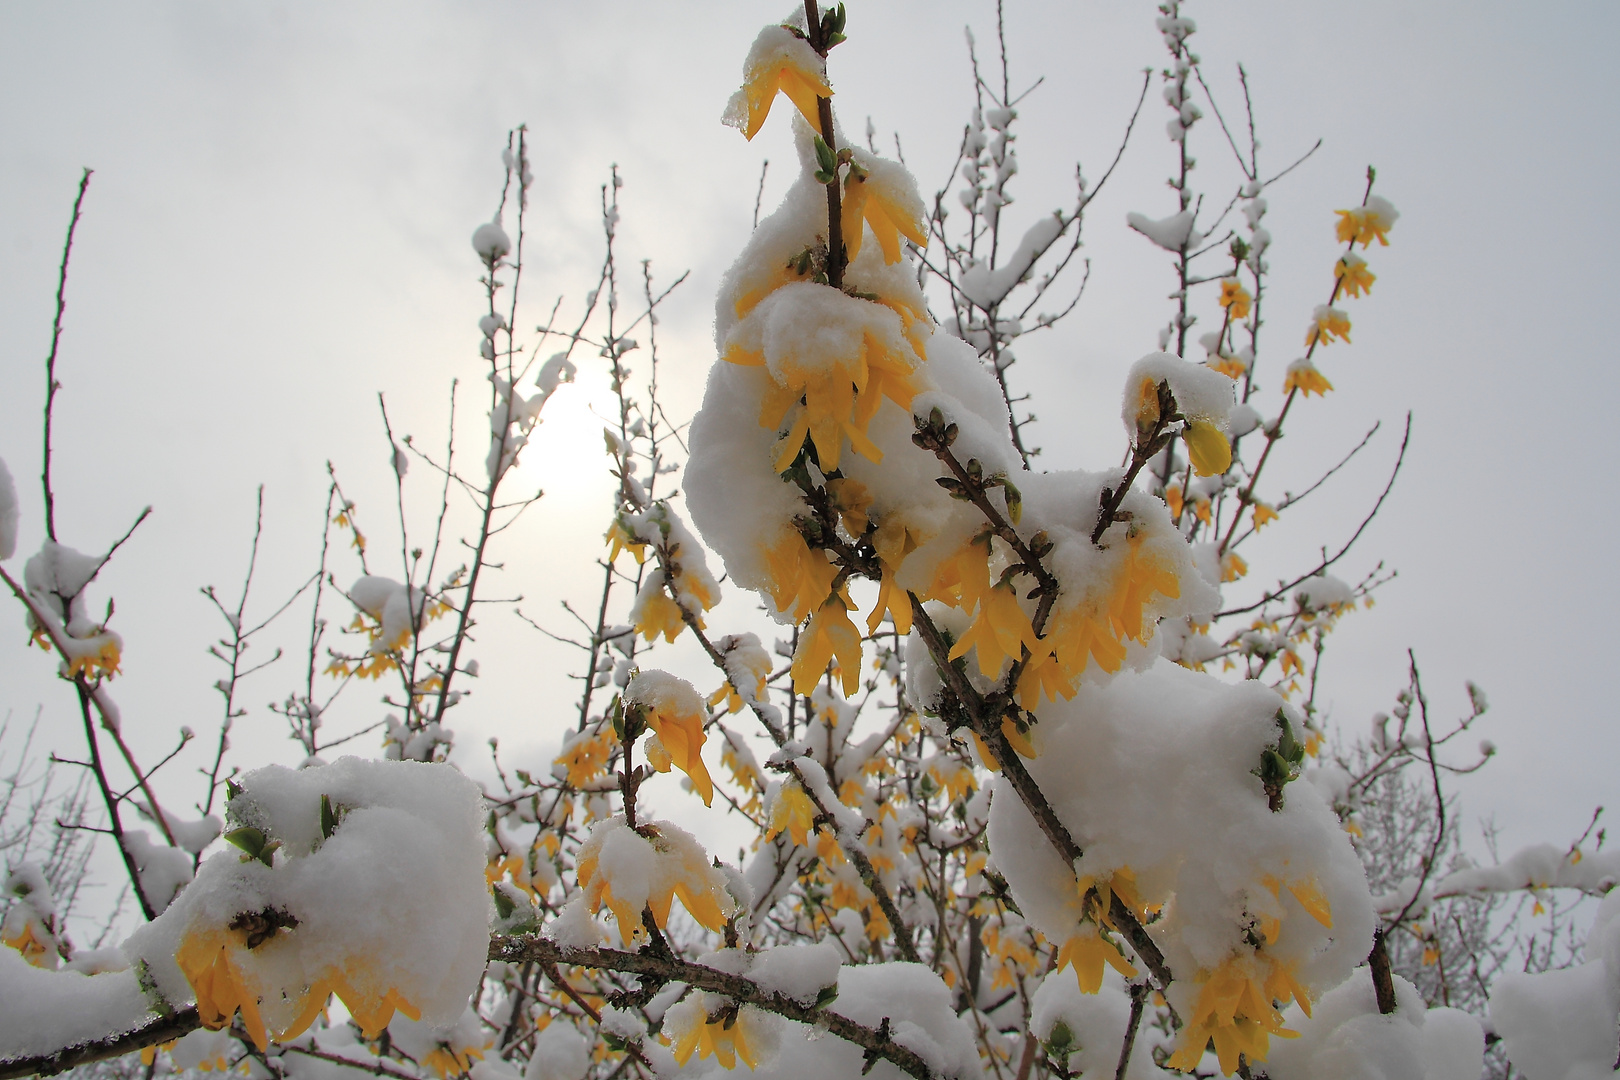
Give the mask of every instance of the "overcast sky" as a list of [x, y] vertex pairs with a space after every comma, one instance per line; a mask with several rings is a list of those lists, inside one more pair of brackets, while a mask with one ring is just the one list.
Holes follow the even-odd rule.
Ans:
[[[66, 543], [102, 548], [148, 503], [155, 509], [94, 594], [116, 596], [127, 670], [114, 686], [132, 732], [151, 756], [181, 722], [205, 732], [218, 718], [204, 584], [234, 588], [246, 558], [256, 485], [267, 485], [263, 603], [282, 597], [313, 567], [330, 459], [379, 547], [392, 544], [392, 490], [375, 394], [385, 392], [398, 430], [440, 441], [451, 378], [477, 383], [478, 268], [467, 238], [495, 207], [506, 130], [528, 123], [537, 172], [526, 284], [534, 322], [557, 295], [576, 306], [600, 259], [599, 187], [615, 161], [625, 179], [622, 252], [632, 275], [643, 257], [663, 282], [691, 270], [660, 325], [669, 411], [690, 412], [711, 359], [712, 293], [749, 231], [761, 160], [768, 157], [767, 210], [790, 180], [787, 126], [777, 117], [752, 145], [718, 122], [752, 37], [784, 4], [77, 3], [0, 5], [0, 452], [24, 490], [23, 551], [40, 541], [39, 416], [59, 248], [81, 165], [97, 169], [74, 254], [58, 416], [59, 523]], [[1596, 406], [1617, 396], [1613, 349], [1602, 328], [1616, 228], [1615, 88], [1609, 55], [1620, 11], [1604, 3], [1230, 1], [1187, 4], [1208, 76], [1230, 117], [1237, 109], [1235, 62], [1248, 66], [1268, 175], [1322, 138], [1323, 149], [1271, 191], [1269, 410], [1308, 313], [1331, 286], [1333, 209], [1358, 201], [1367, 164], [1402, 214], [1389, 248], [1369, 252], [1379, 284], [1353, 307], [1354, 341], [1318, 357], [1338, 392], [1297, 406], [1264, 491], [1299, 490], [1381, 419], [1385, 430], [1343, 476], [1255, 546], [1256, 587], [1306, 567], [1315, 550], [1348, 537], [1383, 483], [1407, 409], [1415, 416], [1409, 462], [1384, 512], [1340, 569], [1353, 580], [1382, 560], [1400, 576], [1332, 639], [1322, 703], [1351, 735], [1401, 687], [1410, 646], [1441, 718], [1465, 711], [1464, 678], [1480, 682], [1494, 706], [1478, 732], [1502, 749], [1482, 778], [1458, 785], [1470, 819], [1496, 814], [1509, 842], [1568, 842], [1614, 790], [1620, 737], [1613, 713], [1616, 512], [1609, 494], [1616, 425]], [[1104, 467], [1120, 458], [1119, 381], [1169, 314], [1170, 265], [1123, 222], [1126, 211], [1170, 214], [1173, 156], [1156, 76], [1137, 136], [1085, 226], [1093, 279], [1079, 312], [1060, 331], [1022, 345], [1016, 374], [1034, 394], [1044, 465]], [[1149, 67], [1164, 62], [1151, 4], [1010, 1], [1006, 19], [1015, 85], [1046, 79], [1021, 107], [1014, 229], [1071, 200], [1074, 162], [1100, 177]], [[831, 66], [842, 123], [858, 132], [870, 116], [888, 153], [896, 131], [926, 193], [943, 185], [972, 98], [962, 26], [992, 52], [995, 8], [986, 0], [862, 0]], [[506, 544], [499, 587], [548, 620], [564, 595], [588, 603], [610, 487], [597, 433], [606, 380], [590, 369], [553, 403], [519, 481], [549, 494]], [[489, 615], [477, 650], [486, 674], [455, 719], [464, 767], [485, 773], [484, 739], [498, 734], [515, 764], [542, 767], [567, 723], [566, 653], [506, 616]], [[0, 640], [0, 714], [43, 712], [58, 750], [77, 751], [70, 701], [13, 615]], [[296, 682], [287, 666], [257, 677], [237, 739], [242, 764], [295, 759], [278, 720], [260, 707]], [[1213, 119], [1193, 131], [1198, 181], [1223, 205], [1238, 179]], [[195, 755], [171, 765], [170, 797], [188, 803]], [[349, 701], [353, 720], [377, 715], [370, 686]]]

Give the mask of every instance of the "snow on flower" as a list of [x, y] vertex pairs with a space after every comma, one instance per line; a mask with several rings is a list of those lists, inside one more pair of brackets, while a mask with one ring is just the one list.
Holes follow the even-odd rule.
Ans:
[[1360, 242], [1365, 250], [1375, 238], [1383, 247], [1388, 245], [1387, 234], [1399, 217], [1399, 213], [1387, 199], [1379, 195], [1371, 195], [1363, 206], [1354, 209], [1334, 211], [1340, 217], [1335, 229], [1338, 241], [1350, 244]]
[[489, 914], [481, 851], [482, 808], [477, 787], [448, 766], [346, 759], [297, 771], [274, 766], [248, 773], [228, 805], [234, 848], [211, 857], [160, 918], [135, 931], [123, 949], [144, 964], [157, 993], [171, 1003], [194, 999], [205, 1027], [221, 1028], [237, 1015], [261, 1049], [271, 1037], [289, 1040], [307, 1028], [335, 993], [368, 1035], [379, 1033], [397, 1010], [443, 1024], [460, 1015], [483, 970]]
[[818, 98], [831, 97], [833, 93], [823, 73], [824, 63], [800, 33], [786, 26], [768, 26], [759, 33], [744, 62], [744, 86], [730, 99], [723, 118], [724, 123], [738, 128], [751, 141], [762, 127], [778, 93], [787, 95], [804, 119], [813, 126], [819, 124]]
[[623, 703], [627, 714], [639, 713], [654, 733], [669, 759], [659, 771], [667, 771], [671, 763], [687, 775], [706, 806], [713, 802], [713, 783], [700, 754], [705, 740], [704, 728], [708, 715], [704, 698], [687, 682], [661, 671], [642, 671], [631, 679], [624, 692]]
[[1289, 364], [1286, 370], [1283, 388], [1285, 393], [1301, 392], [1308, 396], [1313, 393], [1322, 396], [1333, 389], [1332, 385], [1322, 373], [1314, 367], [1309, 358], [1301, 358]]
[[738, 909], [727, 888], [727, 876], [711, 865], [703, 848], [690, 834], [665, 821], [651, 822], [632, 830], [622, 815], [596, 823], [578, 854], [578, 875], [588, 909], [594, 912], [606, 908], [613, 914], [621, 939], [627, 947], [638, 947], [649, 936], [641, 918], [646, 910], [660, 929], [666, 928], [673, 900], [678, 899], [700, 926], [718, 933]]

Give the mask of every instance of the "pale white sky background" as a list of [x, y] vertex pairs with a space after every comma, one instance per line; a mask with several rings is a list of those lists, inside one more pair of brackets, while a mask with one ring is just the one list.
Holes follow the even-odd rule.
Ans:
[[[537, 172], [526, 284], [532, 323], [558, 293], [576, 306], [599, 261], [598, 189], [612, 161], [622, 168], [625, 270], [649, 257], [662, 281], [692, 270], [661, 324], [669, 410], [684, 416], [702, 393], [716, 281], [747, 236], [761, 157], [770, 157], [767, 210], [788, 183], [791, 153], [782, 116], [751, 145], [717, 122], [754, 33], [788, 4], [51, 3], [0, 6], [0, 452], [23, 487], [23, 551], [40, 541], [39, 420], [56, 263], [80, 165], [96, 167], [70, 281], [56, 460], [61, 538], [86, 551], [105, 546], [149, 502], [156, 510], [93, 593], [116, 596], [127, 671], [113, 686], [133, 738], [153, 758], [183, 722], [206, 734], [220, 713], [206, 646], [219, 628], [198, 587], [241, 580], [257, 483], [267, 485], [260, 605], [277, 600], [314, 566], [328, 458], [338, 466], [380, 555], [394, 549], [391, 480], [374, 395], [386, 391], [397, 428], [439, 443], [451, 377], [481, 390], [475, 323], [482, 301], [468, 235], [494, 208], [506, 129], [529, 123]], [[1323, 136], [1323, 150], [1270, 193], [1273, 290], [1260, 379], [1270, 404], [1309, 313], [1331, 287], [1332, 210], [1358, 200], [1368, 162], [1403, 215], [1388, 247], [1368, 253], [1380, 278], [1371, 299], [1352, 302], [1355, 341], [1320, 358], [1338, 393], [1297, 407], [1264, 492], [1300, 489], [1381, 418], [1386, 431], [1351, 469], [1256, 546], [1254, 587], [1305, 567], [1317, 546], [1347, 537], [1382, 484], [1405, 410], [1416, 414], [1409, 461], [1388, 506], [1340, 571], [1354, 579], [1381, 558], [1401, 576], [1333, 637], [1322, 701], [1352, 734], [1403, 685], [1406, 647], [1415, 648], [1440, 717], [1464, 710], [1463, 679], [1480, 681], [1494, 706], [1478, 731], [1502, 749], [1484, 775], [1457, 785], [1471, 819], [1494, 813], [1510, 842], [1567, 842], [1614, 792], [1620, 745], [1613, 705], [1616, 511], [1606, 494], [1617, 435], [1602, 403], [1616, 399], [1606, 270], [1616, 231], [1614, 120], [1620, 100], [1609, 67], [1620, 11], [1608, 3], [1194, 1], [1195, 43], [1229, 118], [1239, 111], [1234, 63], [1248, 64], [1268, 174]], [[1119, 381], [1168, 315], [1169, 262], [1123, 224], [1125, 212], [1171, 213], [1173, 155], [1156, 77], [1136, 139], [1085, 228], [1094, 277], [1082, 308], [1061, 330], [1023, 344], [1015, 374], [1034, 394], [1045, 465], [1106, 467], [1120, 458]], [[1164, 61], [1150, 3], [1009, 2], [1007, 28], [1016, 84], [1047, 80], [1022, 106], [1013, 229], [1071, 200], [1074, 160], [1095, 180], [1112, 154], [1146, 67]], [[845, 128], [899, 132], [925, 194], [942, 185], [971, 102], [963, 24], [991, 51], [995, 9], [988, 0], [858, 0], [831, 69]], [[497, 588], [547, 617], [563, 595], [590, 602], [610, 483], [590, 405], [606, 399], [601, 371], [554, 399], [518, 482], [546, 487], [547, 499], [505, 539]], [[486, 775], [485, 739], [498, 734], [508, 763], [544, 769], [570, 716], [567, 653], [493, 609], [475, 651], [485, 674], [455, 718], [462, 766]], [[71, 756], [81, 747], [71, 700], [12, 612], [0, 639], [0, 708], [25, 718], [42, 704], [49, 745]], [[247, 686], [237, 762], [294, 761], [280, 721], [261, 707], [296, 683], [296, 660]], [[1223, 205], [1237, 178], [1214, 118], [1194, 129], [1195, 177]], [[167, 798], [189, 804], [204, 753], [196, 746], [165, 775]], [[379, 716], [369, 684], [348, 698], [349, 723]], [[427, 472], [409, 478], [426, 509]]]

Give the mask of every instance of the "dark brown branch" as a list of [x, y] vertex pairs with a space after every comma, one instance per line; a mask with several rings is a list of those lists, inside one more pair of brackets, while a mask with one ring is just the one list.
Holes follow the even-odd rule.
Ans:
[[79, 1044], [46, 1054], [0, 1060], [0, 1080], [36, 1075], [45, 1076], [53, 1075], [75, 1067], [109, 1059], [180, 1037], [200, 1026], [195, 1007], [188, 1007], [165, 1016], [152, 1018], [149, 1022], [129, 1032]]
[[54, 399], [59, 386], [55, 376], [55, 366], [60, 342], [65, 304], [65, 288], [74, 236], [81, 216], [82, 205], [93, 170], [87, 167], [83, 171], [74, 204], [60, 264], [56, 303], [50, 350], [46, 360], [47, 388], [44, 416], [42, 481], [47, 535], [52, 542], [57, 539], [54, 518], [54, 497], [51, 479], [52, 439], [52, 427]]
[[1386, 1015], [1396, 1012], [1397, 1002], [1390, 961], [1385, 944], [1384, 930], [1381, 926], [1375, 933], [1374, 945], [1368, 959], [1371, 976], [1380, 1013]]
[[669, 982], [684, 982], [693, 987], [728, 997], [740, 1004], [748, 1004], [813, 1027], [822, 1028], [864, 1049], [870, 1059], [886, 1059], [918, 1080], [934, 1080], [934, 1075], [920, 1056], [888, 1036], [886, 1024], [871, 1028], [830, 1010], [807, 1005], [780, 993], [766, 991], [748, 978], [676, 958], [602, 948], [567, 948], [539, 936], [496, 936], [491, 939], [489, 958], [510, 963], [532, 961], [544, 964], [562, 964], [622, 972]]

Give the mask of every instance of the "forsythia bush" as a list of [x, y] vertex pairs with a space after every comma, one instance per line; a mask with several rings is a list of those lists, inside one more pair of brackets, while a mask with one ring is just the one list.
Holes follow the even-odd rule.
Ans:
[[[333, 476], [322, 565], [293, 601], [312, 606], [308, 680], [278, 707], [308, 757], [301, 768], [226, 769], [227, 733], [254, 623], [224, 601], [227, 716], [197, 821], [167, 811], [126, 741], [111, 689], [123, 641], [86, 597], [109, 556], [84, 556], [56, 537], [48, 453], [56, 350], [48, 374], [45, 540], [15, 571], [19, 511], [11, 473], [0, 469], [0, 574], [81, 707], [90, 786], [66, 814], [110, 832], [146, 922], [115, 949], [75, 950], [55, 902], [73, 873], [72, 840], [41, 846], [39, 814], [18, 833], [45, 854], [11, 864], [0, 963], [0, 1072], [239, 1069], [253, 1076], [607, 1080], [623, 1075], [970, 1078], [1211, 1076], [1472, 1078], [1511, 1061], [1533, 1078], [1609, 1075], [1620, 1007], [1620, 907], [1603, 900], [1579, 965], [1500, 977], [1501, 919], [1476, 906], [1506, 894], [1609, 893], [1620, 864], [1601, 850], [1534, 848], [1492, 868], [1459, 862], [1439, 772], [1483, 765], [1453, 743], [1486, 708], [1472, 686], [1467, 717], [1439, 731], [1417, 671], [1371, 742], [1335, 750], [1313, 704], [1325, 636], [1386, 580], [1377, 572], [1352, 585], [1329, 573], [1351, 544], [1245, 606], [1228, 594], [1251, 571], [1241, 548], [1307, 494], [1270, 497], [1263, 473], [1284, 431], [1306, 427], [1400, 215], [1367, 171], [1323, 225], [1323, 297], [1270, 371], [1281, 400], [1260, 393], [1268, 189], [1252, 133], [1246, 151], [1226, 132], [1244, 178], [1219, 219], [1194, 194], [1187, 140], [1203, 116], [1193, 23], [1173, 0], [1159, 10], [1168, 134], [1179, 160], [1171, 214], [1126, 218], [1173, 266], [1175, 310], [1154, 351], [1123, 368], [1119, 466], [1040, 470], [1010, 374], [1014, 342], [1073, 311], [1055, 296], [1100, 183], [1079, 182], [1075, 206], [1003, 233], [1018, 111], [983, 83], [957, 160], [960, 208], [924, 198], [906, 167], [852, 141], [837, 122], [828, 58], [847, 30], [843, 5], [761, 30], [724, 118], [750, 140], [768, 123], [793, 126], [799, 173], [718, 286], [713, 370], [691, 425], [672, 425], [657, 399], [657, 289], [645, 270], [641, 314], [630, 317], [615, 258], [618, 176], [603, 190], [608, 259], [576, 329], [524, 334], [516, 303], [531, 179], [525, 131], [506, 150], [502, 213], [473, 234], [487, 304], [477, 325], [490, 388], [488, 444], [442, 458], [388, 432], [401, 505], [413, 461], [476, 509], [460, 566], [441, 511], [430, 539], [401, 535], [399, 580], [371, 568], [360, 508]], [[478, 592], [506, 524], [532, 503], [502, 489], [557, 386], [574, 378], [591, 349], [609, 374], [619, 411], [604, 435], [615, 491], [593, 620], [581, 617], [584, 683], [558, 754], [481, 788], [446, 762], [471, 658]], [[389, 687], [382, 760], [335, 758], [323, 716], [341, 689], [367, 680]], [[679, 773], [688, 793], [752, 841], [732, 865], [655, 809], [641, 788], [653, 773]], [[651, 654], [686, 638], [709, 666], [665, 672]], [[760, 602], [769, 620], [721, 612], [722, 583]], [[336, 573], [345, 541], [362, 573], [345, 589]], [[323, 637], [334, 604], [347, 637]], [[1403, 823], [1418, 845], [1387, 842]], [[641, 381], [626, 358], [645, 347]]]

